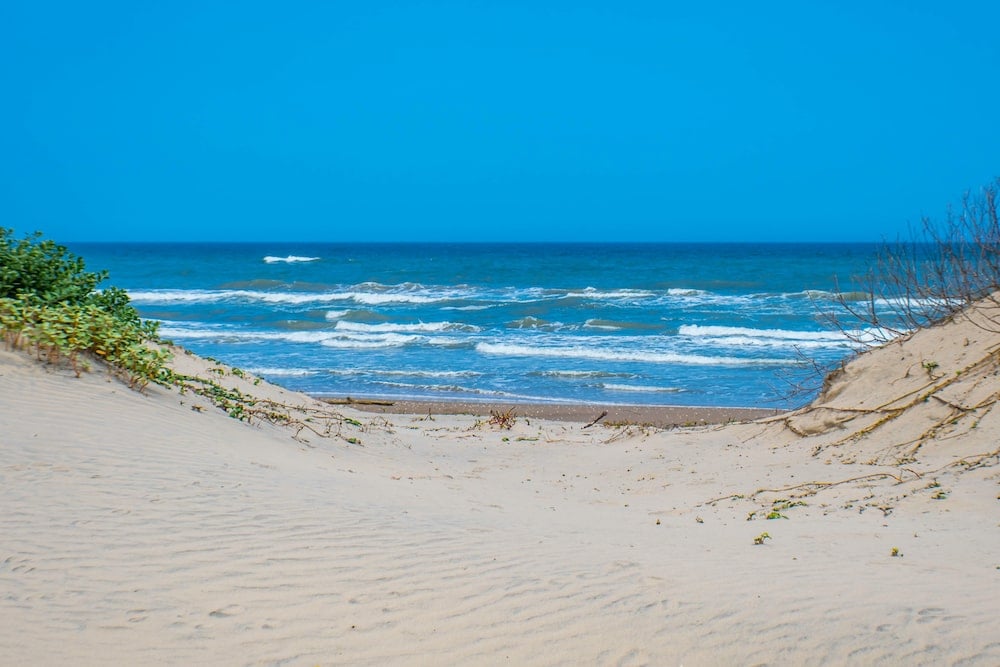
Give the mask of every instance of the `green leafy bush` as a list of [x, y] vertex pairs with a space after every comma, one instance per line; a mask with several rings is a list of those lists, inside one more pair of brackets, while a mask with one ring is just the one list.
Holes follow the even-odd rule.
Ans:
[[67, 359], [78, 376], [88, 365], [87, 358], [91, 355], [104, 359], [113, 371], [127, 381], [130, 386], [141, 389], [151, 382], [167, 384], [172, 382], [173, 374], [166, 365], [171, 355], [155, 344], [159, 340], [157, 323], [142, 320], [123, 289], [111, 287], [98, 292], [97, 285], [108, 277], [106, 271], [95, 273], [86, 270], [83, 260], [36, 232], [19, 241], [14, 240], [12, 230], [0, 228], [0, 330], [9, 348], [34, 348], [38, 357], [54, 363]]
[[81, 304], [94, 297], [97, 285], [108, 277], [106, 272], [93, 273], [86, 271], [83, 260], [68, 252], [66, 248], [50, 240], [42, 239], [40, 232], [35, 232], [18, 241], [13, 239], [13, 230], [0, 227], [0, 298], [14, 298], [49, 304], [61, 302]]

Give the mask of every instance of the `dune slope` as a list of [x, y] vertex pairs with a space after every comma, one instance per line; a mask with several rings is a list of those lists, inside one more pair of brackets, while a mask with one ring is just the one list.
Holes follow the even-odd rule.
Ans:
[[509, 431], [465, 416], [374, 415], [329, 407], [191, 355], [177, 354], [178, 368], [291, 408], [275, 423], [237, 421], [200, 396], [154, 387], [139, 395], [97, 370], [79, 378], [15, 352], [0, 351], [0, 613], [0, 663], [145, 664], [998, 664], [1000, 655], [995, 619], [1000, 608], [1000, 424], [995, 406], [1000, 335], [962, 317], [864, 355], [846, 366], [811, 407], [760, 422], [668, 430], [626, 425], [594, 426], [520, 418]]

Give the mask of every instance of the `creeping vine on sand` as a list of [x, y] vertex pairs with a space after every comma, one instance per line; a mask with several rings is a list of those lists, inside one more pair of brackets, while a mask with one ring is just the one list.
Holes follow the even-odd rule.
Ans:
[[[171, 377], [174, 384], [182, 394], [188, 391], [206, 398], [233, 418], [250, 423], [267, 423], [295, 429], [293, 438], [305, 443], [302, 433], [307, 431], [321, 438], [338, 437], [352, 444], [361, 444], [359, 437], [343, 435], [342, 428], [347, 425], [360, 429], [364, 428], [362, 423], [329, 410], [291, 405], [267, 399], [260, 399], [232, 387], [228, 388], [215, 381], [195, 376], [175, 374]], [[245, 374], [234, 369], [232, 374], [245, 379]]]

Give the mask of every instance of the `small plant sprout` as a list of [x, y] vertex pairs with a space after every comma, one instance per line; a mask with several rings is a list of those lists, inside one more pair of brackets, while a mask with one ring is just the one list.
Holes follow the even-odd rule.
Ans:
[[766, 532], [761, 532], [758, 536], [754, 537], [753, 542], [754, 545], [764, 545], [765, 540], [772, 539], [770, 535]]
[[930, 378], [934, 380], [934, 371], [938, 368], [939, 364], [934, 361], [923, 361], [922, 366], [927, 373]]
[[513, 407], [504, 411], [492, 410], [490, 411], [491, 417], [487, 423], [492, 426], [496, 426], [502, 429], [508, 430], [512, 428], [516, 422], [516, 413]]
[[902, 557], [903, 554], [900, 551], [897, 547], [892, 547], [890, 552], [890, 556], [893, 557]]

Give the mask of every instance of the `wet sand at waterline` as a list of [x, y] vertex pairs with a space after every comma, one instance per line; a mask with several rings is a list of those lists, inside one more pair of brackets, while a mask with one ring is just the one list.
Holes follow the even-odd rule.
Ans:
[[621, 425], [627, 424], [655, 426], [661, 428], [749, 421], [780, 414], [776, 409], [687, 406], [576, 404], [560, 403], [524, 403], [358, 399], [346, 397], [321, 399], [330, 404], [348, 406], [362, 411], [383, 414], [428, 415], [467, 415], [488, 418], [495, 413], [530, 419]]

